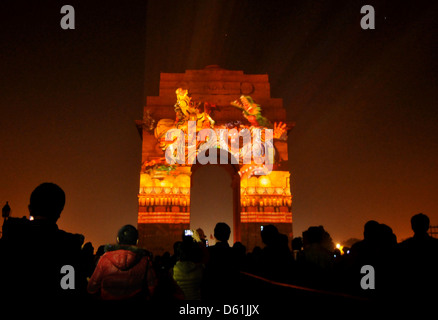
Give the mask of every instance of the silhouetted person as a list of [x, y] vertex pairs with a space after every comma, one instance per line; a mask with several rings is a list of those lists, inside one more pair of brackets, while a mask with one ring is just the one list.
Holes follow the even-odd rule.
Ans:
[[[59, 229], [57, 223], [65, 204], [65, 193], [60, 187], [52, 183], [42, 183], [31, 194], [28, 207], [30, 214], [34, 219], [33, 221], [24, 218], [8, 218], [3, 225], [3, 242], [4, 246], [2, 254], [4, 270], [1, 274], [2, 280], [2, 290], [12, 298], [29, 299], [33, 301], [76, 296], [85, 291], [81, 286], [82, 282], [80, 268], [81, 246], [84, 240], [82, 235], [69, 233]], [[61, 288], [60, 282], [64, 275], [60, 271], [63, 265], [71, 265], [75, 271], [75, 279], [74, 290]]]
[[415, 215], [411, 219], [411, 227], [414, 232], [414, 236], [404, 241], [399, 244], [400, 254], [400, 266], [402, 270], [401, 278], [403, 287], [401, 291], [411, 294], [415, 292], [418, 296], [427, 296], [438, 287], [438, 239], [431, 237], [428, 233], [430, 223], [428, 216], [420, 213]]
[[197, 230], [196, 228], [196, 231], [199, 237], [199, 241], [202, 242], [205, 247], [209, 246], [207, 244], [207, 238], [202, 228], [198, 228]]
[[261, 232], [261, 237], [265, 246], [262, 250], [261, 263], [261, 275], [272, 280], [283, 282], [287, 282], [289, 280], [292, 270], [292, 256], [288, 246], [288, 240], [287, 236], [279, 233], [277, 228], [273, 225], [266, 225]]
[[10, 205], [9, 207], [8, 200], [2, 209], [2, 216], [5, 220], [9, 217], [11, 210]]
[[190, 237], [193, 244], [194, 243], [195, 244], [194, 248], [196, 255], [195, 253], [195, 258], [194, 262], [201, 263], [205, 265], [208, 262], [209, 254], [207, 247], [207, 244], [206, 237], [203, 230], [199, 228], [193, 231], [193, 235]]
[[235, 259], [239, 269], [242, 270], [246, 270], [247, 266], [246, 251], [246, 247], [240, 242], [235, 242], [232, 248]]
[[402, 242], [401, 245], [421, 250], [422, 248], [435, 249], [438, 243], [438, 239], [432, 238], [428, 233], [430, 225], [430, 221], [427, 215], [420, 213], [415, 215], [411, 219], [411, 227], [414, 233], [414, 236]]
[[[100, 245], [96, 251], [95, 255], [94, 256], [94, 268], [96, 267], [98, 262], [101, 257], [105, 252], [105, 245]], [[94, 272], [94, 269], [93, 270]]]
[[261, 247], [257, 246], [255, 246], [252, 251], [247, 254], [248, 266], [248, 272], [254, 274], [261, 274], [262, 251]]
[[232, 290], [237, 286], [238, 272], [238, 266], [235, 260], [232, 248], [229, 246], [228, 242], [231, 232], [230, 227], [225, 223], [221, 222], [216, 224], [214, 231], [214, 237], [217, 239], [215, 245], [208, 247], [209, 256], [209, 260], [207, 264], [203, 286], [202, 294], [204, 300], [223, 300], [232, 297], [236, 292]]
[[[351, 248], [347, 263], [349, 264], [347, 277], [349, 278], [350, 290], [357, 294], [366, 295], [370, 297], [383, 297], [393, 293], [396, 280], [395, 271], [397, 270], [396, 261], [396, 252], [397, 240], [391, 228], [385, 224], [381, 224], [373, 220], [369, 220], [364, 226], [364, 239], [354, 244]], [[360, 271], [364, 265], [371, 265], [375, 271], [376, 290], [363, 290], [360, 286], [360, 281], [363, 276]]]
[[184, 298], [187, 300], [201, 300], [201, 285], [204, 269], [200, 261], [201, 260], [198, 256], [200, 251], [199, 250], [196, 243], [192, 240], [184, 240], [179, 247], [178, 260], [172, 270], [173, 278], [184, 293]]
[[322, 226], [313, 226], [308, 228], [303, 234], [303, 250], [299, 258], [300, 271], [304, 276], [306, 283], [311, 286], [316, 287], [327, 286], [330, 279], [330, 275], [332, 271], [334, 260], [334, 254], [333, 256], [334, 247], [330, 235], [326, 232]]
[[88, 242], [83, 245], [81, 252], [81, 263], [82, 265], [81, 270], [84, 274], [84, 278], [90, 277], [92, 274], [95, 268], [95, 264], [94, 247], [93, 247], [91, 242]]
[[173, 254], [170, 259], [171, 259], [171, 263], [173, 267], [179, 259], [180, 250], [181, 244], [182, 246], [182, 241], [178, 241], [173, 244]]
[[354, 264], [360, 267], [365, 264], [369, 264], [371, 265], [375, 264], [375, 252], [377, 251], [379, 244], [379, 224], [376, 220], [371, 220], [366, 222], [364, 226], [364, 230], [363, 235], [364, 235], [364, 239], [353, 244], [350, 251], [350, 256]]
[[136, 246], [138, 239], [138, 232], [136, 228], [131, 225], [124, 225], [118, 232], [116, 245], [107, 245], [105, 248], [106, 253], [102, 255], [94, 272], [89, 281], [87, 289], [90, 294], [98, 294], [102, 300], [123, 300], [133, 298], [141, 299], [150, 297], [152, 295], [156, 285], [156, 277], [149, 258], [146, 251]]
[[293, 257], [295, 261], [299, 258], [298, 257], [301, 252], [303, 248], [303, 242], [302, 237], [295, 237], [291, 242], [292, 249], [293, 253]]

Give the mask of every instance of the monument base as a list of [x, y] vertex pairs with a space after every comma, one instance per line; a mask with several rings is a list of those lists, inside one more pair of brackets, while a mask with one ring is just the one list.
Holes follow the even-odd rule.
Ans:
[[[167, 251], [171, 254], [173, 254], [173, 246], [175, 242], [182, 240], [182, 236], [185, 229], [190, 229], [190, 224], [174, 224], [156, 223], [152, 224], [142, 223], [138, 223], [139, 239], [139, 247], [143, 248], [151, 252], [155, 255], [161, 255]], [[241, 243], [246, 246], [248, 252], [252, 251], [257, 246], [262, 248], [265, 246], [262, 241], [261, 236], [261, 226], [269, 224], [276, 226], [279, 232], [286, 235], [288, 238], [288, 245], [291, 246], [292, 235], [292, 223], [241, 223]], [[230, 243], [230, 247], [234, 244]]]
[[190, 228], [190, 225], [182, 223], [178, 224], [174, 224], [156, 223], [152, 224], [146, 223], [138, 223], [139, 241], [138, 246], [151, 252], [155, 255], [161, 255], [167, 251], [172, 255], [173, 253], [173, 246], [175, 242], [182, 240], [183, 231]]

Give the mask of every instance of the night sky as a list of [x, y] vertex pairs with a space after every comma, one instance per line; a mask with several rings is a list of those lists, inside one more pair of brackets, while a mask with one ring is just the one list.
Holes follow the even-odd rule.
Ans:
[[[136, 225], [141, 143], [134, 121], [141, 118], [146, 95], [158, 95], [159, 72], [182, 72], [215, 64], [229, 70], [242, 70], [248, 74], [269, 74], [272, 97], [283, 98], [289, 121], [296, 121], [296, 126], [289, 135], [289, 155], [292, 178], [294, 236], [298, 236], [311, 225], [323, 225], [335, 242], [362, 237], [364, 222], [373, 219], [391, 226], [399, 241], [411, 236], [409, 217], [419, 212], [427, 213], [433, 225], [438, 225], [438, 105], [437, 74], [438, 4], [432, 1], [182, 1], [70, 1], [25, 2], [5, 0], [0, 3], [0, 206], [8, 200], [14, 217], [28, 215], [27, 207], [31, 191], [39, 184], [46, 181], [57, 183], [65, 190], [67, 197], [66, 207], [58, 223], [64, 230], [83, 234], [95, 246], [114, 241], [118, 227], [128, 223]], [[376, 12], [376, 30], [360, 29], [361, 7], [367, 4], [373, 5]], [[65, 4], [73, 5], [76, 15], [76, 30], [62, 30], [60, 8]]]

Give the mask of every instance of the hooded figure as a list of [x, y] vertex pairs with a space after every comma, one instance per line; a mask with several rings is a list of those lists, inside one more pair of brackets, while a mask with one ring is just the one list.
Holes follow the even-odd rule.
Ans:
[[135, 227], [127, 225], [120, 229], [117, 239], [117, 245], [107, 245], [105, 248], [105, 254], [101, 257], [95, 270], [89, 281], [87, 289], [89, 293], [93, 294], [100, 293], [101, 300], [120, 300], [132, 298], [144, 292], [147, 296], [151, 296], [156, 285], [156, 277], [149, 258], [146, 251], [135, 246], [138, 239], [138, 233]]

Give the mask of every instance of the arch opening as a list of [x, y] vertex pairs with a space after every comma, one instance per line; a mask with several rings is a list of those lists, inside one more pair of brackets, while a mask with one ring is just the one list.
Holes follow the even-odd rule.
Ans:
[[215, 245], [214, 232], [214, 228], [217, 222], [225, 222], [231, 227], [231, 233], [229, 241], [230, 246], [234, 243], [234, 239], [233, 198], [232, 178], [225, 168], [219, 165], [208, 165], [204, 165], [192, 173], [191, 196], [190, 228], [193, 229], [201, 228], [204, 232], [210, 245]]

